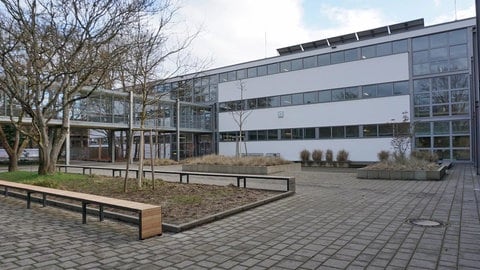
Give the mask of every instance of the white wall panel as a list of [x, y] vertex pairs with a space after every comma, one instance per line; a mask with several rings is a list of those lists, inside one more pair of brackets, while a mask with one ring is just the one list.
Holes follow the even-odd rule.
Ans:
[[[263, 109], [252, 110], [243, 127], [244, 130], [274, 129], [283, 128], [312, 127], [365, 124], [372, 123], [382, 123], [393, 122], [392, 119], [396, 122], [402, 122], [402, 112], [409, 111], [410, 103], [408, 95], [390, 97], [366, 99], [348, 101], [324, 103]], [[219, 131], [234, 131], [238, 130], [238, 126], [232, 118], [234, 113], [229, 112], [219, 113]], [[283, 118], [279, 118], [278, 113], [283, 111]]]
[[[247, 148], [249, 153], [280, 153], [281, 157], [288, 160], [296, 161], [300, 160], [300, 152], [304, 149], [311, 151], [318, 149], [322, 150], [324, 154], [327, 149], [333, 150], [334, 154], [334, 158], [339, 150], [344, 149], [349, 152], [349, 159], [353, 161], [377, 161], [377, 153], [382, 150], [386, 150], [391, 151], [391, 138], [370, 138], [368, 139], [346, 139], [324, 140], [311, 140], [273, 141], [251, 142], [247, 142]], [[219, 145], [219, 154], [231, 156], [235, 155], [235, 142], [221, 142]]]
[[[408, 53], [400, 54], [355, 61], [320, 67], [287, 72], [243, 80], [244, 86], [244, 99], [271, 96], [294, 93], [337, 88], [372, 84], [396, 81], [408, 80], [409, 76], [408, 61]], [[239, 81], [232, 81], [219, 84], [218, 98], [220, 102], [240, 99]]]

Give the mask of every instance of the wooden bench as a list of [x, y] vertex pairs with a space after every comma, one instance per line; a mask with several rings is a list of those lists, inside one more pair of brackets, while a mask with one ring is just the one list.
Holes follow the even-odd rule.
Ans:
[[138, 213], [139, 223], [139, 239], [141, 240], [162, 234], [161, 207], [159, 206], [141, 203], [118, 199], [76, 192], [55, 189], [31, 185], [12, 182], [0, 180], [0, 186], [5, 187], [5, 196], [8, 196], [8, 188], [26, 191], [27, 208], [30, 208], [31, 202], [31, 195], [37, 193], [42, 195], [43, 206], [46, 206], [46, 199], [47, 195], [80, 201], [82, 205], [82, 222], [85, 224], [87, 220], [87, 204], [95, 204], [99, 206], [99, 220], [104, 221], [104, 207], [108, 207], [130, 211]]

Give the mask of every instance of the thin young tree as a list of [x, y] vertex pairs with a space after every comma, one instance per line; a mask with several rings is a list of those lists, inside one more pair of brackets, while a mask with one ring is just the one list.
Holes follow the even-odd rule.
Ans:
[[[149, 9], [156, 0], [99, 0], [95, 1], [75, 0], [66, 1], [46, 0], [20, 0], [16, 1], [0, 0], [0, 52], [2, 56], [0, 60], [0, 90], [17, 103], [31, 120], [32, 132], [24, 131], [39, 148], [39, 174], [54, 173], [58, 156], [69, 133], [69, 121], [72, 105], [76, 102], [89, 96], [95, 90], [103, 87], [110, 71], [119, 58], [127, 52], [127, 46], [118, 46], [111, 41], [131, 28], [141, 12]], [[61, 123], [54, 126], [51, 122], [55, 118]]]
[[[129, 52], [119, 69], [121, 84], [124, 89], [132, 91], [135, 95], [135, 103], [138, 123], [139, 149], [139, 159], [137, 183], [138, 188], [142, 188], [145, 152], [145, 142], [144, 131], [150, 129], [147, 125], [148, 119], [156, 119], [154, 117], [161, 108], [160, 101], [167, 94], [157, 92], [154, 86], [177, 74], [186, 72], [192, 65], [196, 66], [193, 59], [189, 57], [188, 50], [189, 46], [198, 34], [198, 30], [192, 34], [186, 34], [180, 38], [171, 38], [169, 30], [173, 23], [173, 20], [178, 10], [170, 1], [165, 1], [156, 6], [152, 14], [145, 17], [150, 19], [151, 25], [147, 24], [145, 19], [139, 18], [135, 27], [130, 30], [130, 35], [123, 41], [129, 44]], [[133, 138], [129, 138], [130, 145], [127, 159], [131, 160], [131, 153]], [[128, 180], [128, 174], [129, 162], [127, 162], [127, 172], [125, 176], [125, 182]], [[129, 137], [134, 135], [131, 131]]]
[[[239, 133], [236, 139], [236, 157], [241, 157], [242, 153], [241, 147], [243, 138], [243, 128], [248, 117], [251, 115], [252, 111], [247, 109], [247, 105], [244, 99], [244, 93], [246, 90], [246, 86], [244, 81], [240, 80], [238, 84], [238, 88], [240, 92], [240, 99], [239, 103], [236, 108], [231, 111], [232, 117], [234, 121], [238, 127]], [[246, 152], [247, 150], [246, 141], [244, 139], [244, 146]]]

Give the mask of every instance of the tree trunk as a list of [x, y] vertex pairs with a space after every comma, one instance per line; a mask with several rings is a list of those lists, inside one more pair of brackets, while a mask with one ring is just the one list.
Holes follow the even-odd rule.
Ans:
[[142, 188], [143, 176], [143, 164], [144, 160], [145, 146], [144, 131], [142, 130], [140, 131], [139, 150], [139, 162], [138, 173], [137, 184], [138, 188]]

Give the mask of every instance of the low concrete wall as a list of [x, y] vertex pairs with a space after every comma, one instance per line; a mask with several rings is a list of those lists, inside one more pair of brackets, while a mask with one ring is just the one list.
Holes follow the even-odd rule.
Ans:
[[361, 168], [357, 170], [357, 178], [364, 179], [376, 179], [399, 180], [441, 180], [446, 173], [447, 166], [441, 166], [438, 170], [424, 171], [425, 170], [414, 171], [392, 170], [377, 170], [365, 168]]
[[186, 164], [182, 165], [182, 170], [185, 171], [202, 172], [219, 173], [242, 174], [253, 174], [266, 175], [286, 171], [301, 171], [301, 163], [292, 163], [290, 164], [279, 165], [269, 166], [242, 166], [220, 165], [216, 165], [194, 164]]

